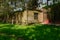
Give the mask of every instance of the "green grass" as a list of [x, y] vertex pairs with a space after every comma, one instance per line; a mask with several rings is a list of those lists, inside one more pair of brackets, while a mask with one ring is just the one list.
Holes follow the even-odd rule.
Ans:
[[20, 38], [21, 38], [25, 40], [60, 40], [60, 26], [50, 25], [44, 25], [40, 24], [34, 25], [26, 25], [28, 26], [22, 25], [18, 25], [6, 24], [0, 24], [0, 40], [16, 40]]

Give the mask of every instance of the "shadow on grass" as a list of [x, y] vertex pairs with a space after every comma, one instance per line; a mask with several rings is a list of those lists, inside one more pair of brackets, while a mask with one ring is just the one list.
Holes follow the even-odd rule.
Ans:
[[36, 35], [37, 40], [60, 40], [60, 35], [59, 37], [60, 33], [60, 26], [50, 25], [45, 25], [39, 26], [41, 25], [35, 25], [36, 28], [34, 29], [36, 33], [35, 35]]

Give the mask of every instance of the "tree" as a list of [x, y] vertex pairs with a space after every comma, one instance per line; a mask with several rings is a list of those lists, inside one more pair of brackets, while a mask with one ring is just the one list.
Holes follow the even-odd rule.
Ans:
[[48, 5], [48, 1], [50, 0], [47, 0], [47, 7]]
[[[15, 9], [22, 8], [23, 10], [27, 10], [27, 18], [28, 16], [28, 9], [35, 9], [36, 8], [38, 4], [37, 5], [37, 0], [0, 0], [3, 2], [1, 4], [3, 5], [2, 9], [2, 13], [0, 13], [1, 14], [3, 14], [4, 18], [3, 19], [5, 20], [2, 20], [8, 23], [8, 20], [10, 20], [13, 25], [13, 18], [15, 14], [16, 16], [17, 14], [16, 18], [18, 19], [20, 17], [17, 17], [18, 15], [19, 13], [16, 14], [13, 12], [19, 11], [21, 10], [17, 10]], [[15, 21], [17, 22], [18, 20]], [[9, 19], [11, 18], [11, 20]], [[25, 5], [26, 4], [28, 5]], [[15, 10], [16, 11], [14, 11], [14, 10]], [[27, 19], [28, 21], [28, 18]], [[9, 18], [9, 17], [10, 17], [10, 18]]]
[[37, 5], [38, 7], [38, 2], [37, 1], [39, 0], [30, 0], [28, 4], [28, 9], [36, 9]]

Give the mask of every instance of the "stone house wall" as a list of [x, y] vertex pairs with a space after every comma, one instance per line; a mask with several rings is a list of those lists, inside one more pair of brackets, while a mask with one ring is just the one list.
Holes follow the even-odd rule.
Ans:
[[[35, 10], [26, 10], [22, 12], [15, 12], [15, 15], [10, 19], [9, 17], [9, 22], [16, 24], [23, 24], [36, 23], [43, 23], [45, 19], [46, 20], [47, 20], [47, 16], [46, 12], [43, 12]], [[35, 17], [34, 14], [35, 13], [39, 14], [36, 16], [39, 18], [35, 19], [33, 18]]]
[[[41, 23], [45, 20], [47, 19], [47, 14], [44, 14], [44, 12], [40, 12], [35, 10], [30, 10], [26, 11], [26, 10], [23, 12], [22, 23], [28, 24], [26, 23]], [[34, 13], [38, 13], [38, 19], [36, 21], [34, 18]]]

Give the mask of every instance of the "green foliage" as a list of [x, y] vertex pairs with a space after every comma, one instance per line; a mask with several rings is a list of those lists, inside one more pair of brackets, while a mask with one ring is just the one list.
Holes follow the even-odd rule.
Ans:
[[53, 21], [59, 21], [60, 19], [60, 3], [56, 4], [55, 4], [51, 6], [51, 10], [52, 18]]
[[51, 9], [49, 13], [48, 11], [48, 16], [49, 14], [48, 18], [49, 16], [50, 20], [52, 20], [52, 22], [60, 21], [60, 3], [56, 3], [58, 4], [54, 4], [49, 6], [43, 7], [46, 8], [48, 10], [49, 7]]
[[33, 10], [34, 8], [35, 10], [38, 5], [37, 1], [39, 0], [30, 0], [28, 4], [28, 9], [32, 9]]
[[50, 25], [40, 25], [42, 24], [38, 25], [40, 24], [35, 25], [25, 26], [21, 25], [17, 25], [7, 24], [0, 24], [0, 33], [1, 37], [0, 35], [0, 40], [16, 40], [20, 38], [26, 40], [60, 40], [60, 26]]

